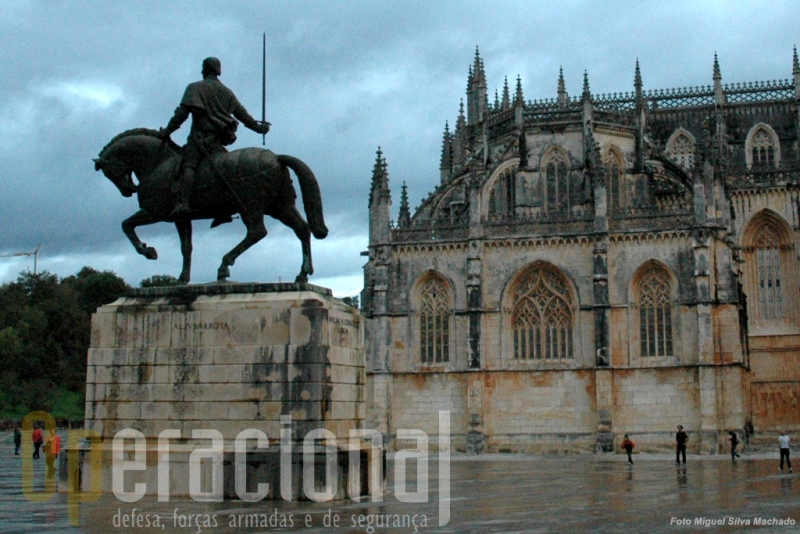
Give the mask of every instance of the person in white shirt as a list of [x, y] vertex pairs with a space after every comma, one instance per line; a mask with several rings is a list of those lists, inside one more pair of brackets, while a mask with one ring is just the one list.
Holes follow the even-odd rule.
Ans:
[[789, 447], [790, 439], [785, 431], [781, 431], [778, 438], [780, 449], [780, 464], [779, 471], [783, 473], [784, 462], [784, 458], [785, 458], [789, 473], [793, 473], [790, 458], [790, 449]]

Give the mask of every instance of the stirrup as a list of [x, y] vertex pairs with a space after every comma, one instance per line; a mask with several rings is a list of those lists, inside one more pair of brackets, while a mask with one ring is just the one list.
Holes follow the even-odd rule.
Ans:
[[210, 228], [214, 228], [222, 224], [230, 223], [234, 219], [229, 215], [222, 215], [213, 219]]

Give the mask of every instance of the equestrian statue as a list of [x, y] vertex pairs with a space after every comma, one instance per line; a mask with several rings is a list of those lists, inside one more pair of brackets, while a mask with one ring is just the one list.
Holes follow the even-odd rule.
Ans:
[[[190, 84], [167, 127], [157, 131], [143, 128], [129, 130], [116, 136], [103, 148], [95, 162], [95, 169], [104, 173], [126, 198], [137, 193], [140, 210], [121, 223], [123, 231], [138, 252], [149, 259], [157, 259], [157, 251], [140, 240], [135, 231], [135, 227], [161, 222], [174, 222], [180, 238], [183, 266], [179, 279], [184, 284], [190, 282], [192, 243], [192, 220], [211, 219], [213, 227], [232, 221], [233, 215], [239, 214], [248, 231], [245, 238], [224, 256], [217, 274], [220, 282], [230, 277], [230, 267], [242, 253], [268, 234], [262, 217], [269, 215], [293, 229], [302, 244], [302, 266], [296, 282], [305, 283], [313, 272], [310, 243], [310, 235], [322, 240], [329, 233], [324, 221], [320, 191], [314, 174], [304, 162], [291, 156], [277, 155], [267, 149], [247, 148], [228, 152], [225, 146], [233, 144], [239, 119], [248, 129], [266, 135], [271, 124], [254, 120], [232, 92], [220, 82], [221, 64], [217, 58], [207, 58], [202, 65], [203, 80]], [[181, 149], [169, 137], [190, 115], [192, 123], [186, 146]], [[295, 206], [296, 195], [288, 170], [292, 169], [298, 178], [308, 223]]]

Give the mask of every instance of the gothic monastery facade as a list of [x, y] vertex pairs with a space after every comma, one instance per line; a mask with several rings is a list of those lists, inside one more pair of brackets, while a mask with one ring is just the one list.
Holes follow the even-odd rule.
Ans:
[[724, 85], [715, 55], [712, 86], [645, 91], [637, 60], [632, 93], [593, 95], [585, 74], [582, 95], [569, 97], [560, 74], [556, 99], [525, 101], [519, 78], [514, 92], [507, 85], [490, 103], [483, 61], [478, 51], [469, 70], [467, 92], [453, 131], [445, 126], [438, 183], [412, 215], [403, 185], [398, 221], [392, 222], [388, 167], [382, 152], [377, 153], [369, 202], [369, 247], [361, 309], [367, 319], [367, 420], [393, 444], [399, 429], [423, 429], [435, 449], [439, 410], [450, 410], [453, 448], [473, 452], [613, 451], [627, 432], [642, 451], [672, 448], [678, 423], [690, 431], [689, 452], [717, 453], [726, 445], [728, 429], [740, 432], [746, 440], [774, 439], [776, 430], [800, 431], [800, 278], [798, 268], [800, 224], [800, 67], [795, 49], [791, 80]]

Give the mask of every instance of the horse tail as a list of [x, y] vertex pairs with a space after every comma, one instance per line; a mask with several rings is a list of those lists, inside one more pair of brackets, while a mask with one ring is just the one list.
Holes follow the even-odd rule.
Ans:
[[325, 224], [323, 214], [321, 195], [317, 181], [312, 171], [304, 162], [297, 158], [286, 155], [276, 155], [278, 162], [283, 165], [292, 169], [297, 176], [300, 187], [306, 214], [311, 232], [318, 239], [322, 239], [327, 236], [328, 230]]

